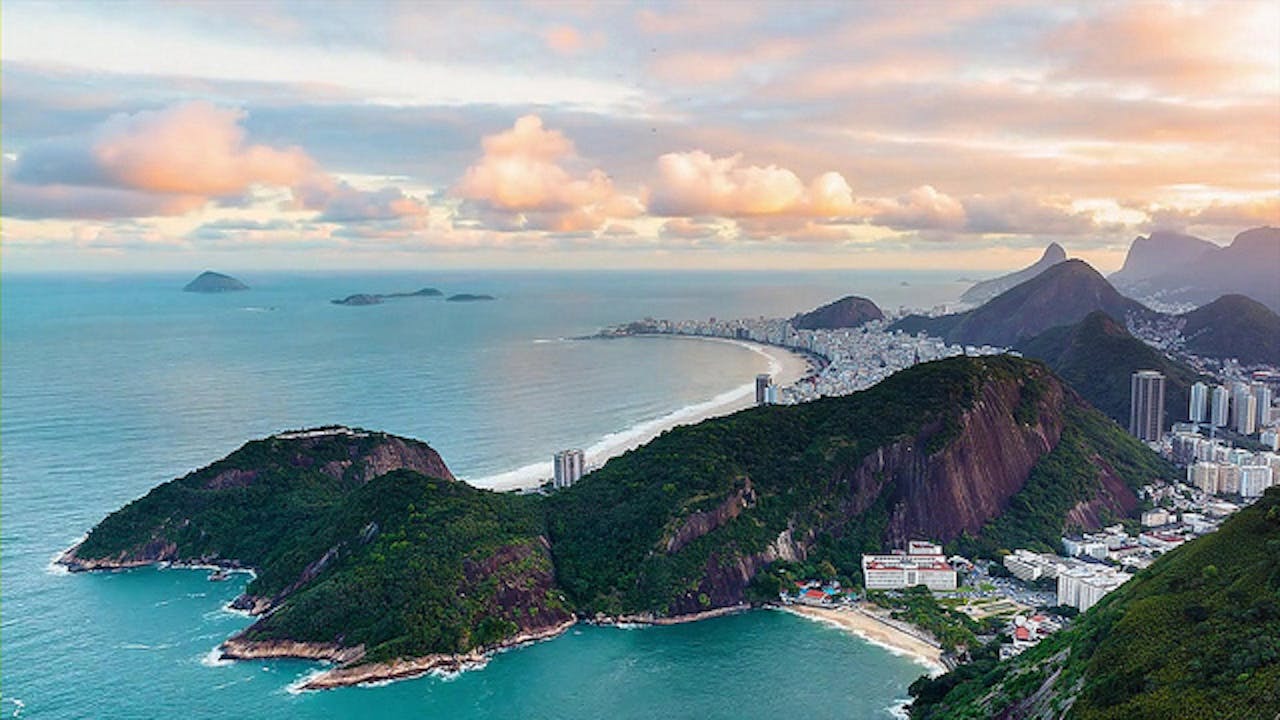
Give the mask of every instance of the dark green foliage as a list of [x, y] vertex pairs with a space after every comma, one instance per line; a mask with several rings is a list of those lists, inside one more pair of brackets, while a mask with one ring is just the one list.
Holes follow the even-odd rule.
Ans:
[[1074, 622], [1072, 626], [1016, 658], [990, 667], [969, 669], [912, 685], [916, 696], [911, 717], [922, 720], [991, 717], [1006, 711], [1013, 718], [1039, 716], [1046, 707], [1070, 708], [1065, 717], [1083, 720], [1162, 720], [1166, 718], [1271, 718], [1280, 712], [1280, 489], [1274, 487], [1260, 500], [1228, 520], [1218, 532], [1189, 543], [1159, 559]]
[[1077, 324], [1052, 328], [1020, 344], [1018, 348], [1025, 356], [1042, 360], [1095, 407], [1121, 425], [1127, 427], [1130, 410], [1131, 375], [1138, 370], [1151, 369], [1160, 371], [1166, 376], [1165, 397], [1166, 424], [1187, 419], [1190, 386], [1202, 377], [1193, 368], [1170, 358], [1128, 333], [1122, 324], [1099, 310]]
[[[289, 597], [280, 609], [264, 618], [246, 633], [249, 639], [285, 638], [350, 645], [365, 644], [369, 661], [418, 656], [434, 652], [460, 652], [491, 644], [515, 634], [527, 610], [567, 616], [551, 583], [553, 575], [549, 556], [537, 538], [542, 532], [542, 513], [536, 497], [481, 491], [463, 483], [430, 478], [408, 471], [397, 471], [372, 480], [326, 517], [318, 518], [307, 535], [326, 537], [312, 546], [310, 556], [318, 558], [324, 545], [341, 549], [330, 570]], [[524, 602], [509, 605], [498, 601], [504, 583], [529, 584]], [[502, 563], [487, 569], [485, 563], [498, 556]]]
[[[898, 440], [916, 437], [926, 426], [947, 434], [959, 431], [946, 423], [971, 404], [983, 381], [1022, 376], [1028, 365], [1011, 357], [982, 359], [962, 358], [917, 366], [861, 393], [788, 407], [765, 407], [673, 430], [644, 447], [616, 458], [569, 489], [549, 498], [549, 526], [560, 581], [580, 608], [604, 612], [668, 611], [670, 603], [695, 588], [709, 563], [758, 553], [790, 526], [795, 536], [811, 528], [827, 531], [818, 535], [817, 559], [829, 561], [845, 576], [857, 575], [859, 553], [881, 548], [883, 524], [887, 518], [886, 493], [854, 523], [842, 513], [841, 491], [833, 481], [838, 470], [855, 467], [868, 452]], [[742, 487], [749, 477], [756, 502], [738, 516], [671, 555], [664, 546], [691, 512], [716, 509]]]

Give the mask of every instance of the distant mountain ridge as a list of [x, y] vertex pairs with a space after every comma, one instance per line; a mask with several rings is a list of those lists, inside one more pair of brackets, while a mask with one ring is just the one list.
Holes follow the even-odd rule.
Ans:
[[1075, 324], [1092, 312], [1100, 310], [1124, 322], [1131, 315], [1146, 319], [1156, 317], [1157, 313], [1137, 302], [1123, 296], [1084, 260], [1072, 259], [1054, 265], [1038, 275], [997, 296], [983, 305], [967, 312], [931, 318], [917, 315], [907, 316], [891, 327], [912, 333], [923, 331], [955, 343], [977, 345], [1013, 346], [1053, 327]]
[[1159, 298], [1164, 301], [1204, 304], [1226, 294], [1244, 294], [1280, 313], [1280, 244], [1280, 228], [1265, 226], [1240, 232], [1229, 246], [1222, 247], [1186, 235], [1153, 233], [1149, 238], [1138, 238], [1131, 247], [1123, 269], [1112, 277], [1118, 287], [1131, 297]]
[[1024, 269], [999, 277], [979, 282], [964, 292], [960, 299], [963, 303], [981, 304], [1026, 281], [1035, 277], [1051, 267], [1068, 259], [1065, 251], [1058, 243], [1054, 242], [1048, 245], [1039, 260]]
[[829, 329], [857, 327], [874, 320], [883, 320], [885, 316], [879, 307], [872, 301], [866, 298], [850, 295], [806, 313], [798, 314], [791, 319], [791, 324], [798, 329]]

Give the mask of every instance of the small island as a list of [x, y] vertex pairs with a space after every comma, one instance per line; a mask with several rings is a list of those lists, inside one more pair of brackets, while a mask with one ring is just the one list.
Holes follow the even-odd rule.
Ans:
[[217, 293], [249, 290], [249, 286], [237, 279], [228, 275], [212, 271], [205, 271], [183, 287], [183, 292], [206, 293]]
[[494, 296], [483, 294], [460, 293], [448, 297], [445, 301], [452, 302], [466, 302], [491, 301], [496, 299]]
[[413, 292], [406, 292], [382, 294], [372, 294], [364, 293], [350, 295], [344, 298], [331, 300], [331, 304], [347, 306], [364, 306], [380, 304], [386, 300], [390, 299], [424, 297], [437, 297], [443, 294], [439, 289], [427, 287]]

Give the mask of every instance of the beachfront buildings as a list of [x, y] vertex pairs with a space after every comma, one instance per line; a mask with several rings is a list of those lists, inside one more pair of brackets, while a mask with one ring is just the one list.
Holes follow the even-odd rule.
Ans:
[[1124, 583], [1131, 576], [1106, 565], [1083, 564], [1061, 571], [1057, 577], [1057, 604], [1072, 606], [1084, 612], [1101, 600], [1104, 596]]
[[570, 487], [582, 477], [585, 465], [584, 452], [580, 449], [569, 449], [555, 453], [553, 460], [554, 476], [553, 484], [554, 488], [559, 489]]
[[922, 541], [911, 541], [906, 552], [898, 551], [891, 554], [863, 555], [861, 560], [866, 590], [879, 590], [902, 589], [924, 584], [928, 589], [936, 591], [954, 590], [957, 586], [957, 573], [947, 561], [938, 545]]
[[1131, 376], [1131, 408], [1129, 428], [1130, 433], [1141, 440], [1148, 442], [1159, 442], [1163, 433], [1164, 417], [1165, 377], [1160, 372], [1153, 370], [1140, 370]]

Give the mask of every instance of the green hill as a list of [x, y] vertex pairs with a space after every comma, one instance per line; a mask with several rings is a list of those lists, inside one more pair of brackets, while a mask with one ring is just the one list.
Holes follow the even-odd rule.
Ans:
[[1280, 367], [1280, 316], [1262, 304], [1242, 295], [1224, 295], [1210, 303], [1180, 316], [1184, 323], [1182, 332], [1185, 339], [1185, 349], [1197, 355], [1213, 358], [1235, 358], [1244, 364], [1263, 363]]
[[778, 562], [819, 564], [851, 579], [859, 576], [859, 554], [928, 537], [990, 554], [1005, 546], [1047, 546], [1069, 525], [1094, 527], [1137, 508], [1133, 489], [1174, 470], [1084, 402], [1042, 364], [1007, 356], [951, 359], [912, 367], [861, 393], [799, 405], [762, 407], [672, 430], [548, 497], [482, 491], [455, 481], [434, 450], [417, 441], [342, 427], [290, 433], [247, 444], [221, 461], [164, 485], [109, 516], [60, 561], [75, 570], [124, 568], [164, 561], [254, 568], [258, 574], [236, 604], [261, 618], [231, 642], [238, 657], [301, 656], [359, 664], [495, 647], [516, 638], [553, 630], [577, 613], [677, 615], [776, 596], [777, 577], [766, 571]]
[[1160, 371], [1166, 378], [1165, 402], [1166, 424], [1187, 419], [1190, 387], [1200, 377], [1196, 371], [1183, 363], [1168, 358], [1164, 354], [1128, 333], [1124, 327], [1102, 311], [1096, 311], [1077, 324], [1053, 328], [1020, 344], [1017, 349], [1026, 356], [1044, 361], [1096, 408], [1123, 426], [1127, 426], [1130, 410], [1131, 375], [1138, 370], [1151, 369]]
[[1262, 499], [1226, 521], [1218, 532], [1195, 540], [1161, 558], [1104, 599], [1065, 630], [1009, 661], [973, 663], [933, 680], [921, 680], [911, 687], [916, 698], [910, 715], [917, 720], [1064, 718], [1068, 720], [1167, 720], [1171, 718], [1270, 719], [1280, 714], [1280, 488], [1271, 488]]

